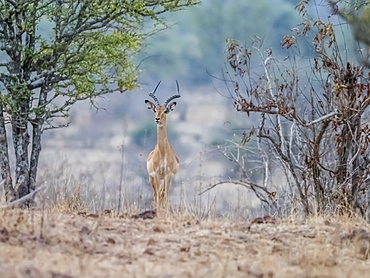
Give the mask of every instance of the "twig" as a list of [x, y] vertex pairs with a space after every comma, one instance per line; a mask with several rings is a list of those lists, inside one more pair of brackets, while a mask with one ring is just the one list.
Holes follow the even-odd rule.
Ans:
[[34, 198], [37, 193], [45, 189], [46, 187], [46, 185], [44, 185], [37, 188], [33, 191], [26, 195], [21, 198], [11, 202], [9, 204], [1, 206], [1, 208], [12, 208], [17, 207], [23, 204], [27, 201]]

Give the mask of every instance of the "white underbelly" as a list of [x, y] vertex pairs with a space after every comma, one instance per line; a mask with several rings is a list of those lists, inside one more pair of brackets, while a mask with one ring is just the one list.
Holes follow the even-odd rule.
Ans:
[[171, 174], [171, 169], [168, 164], [167, 161], [167, 159], [163, 159], [159, 164], [157, 168], [153, 171], [148, 174], [153, 177], [155, 176], [159, 176], [159, 179], [162, 180], [164, 179], [166, 175]]

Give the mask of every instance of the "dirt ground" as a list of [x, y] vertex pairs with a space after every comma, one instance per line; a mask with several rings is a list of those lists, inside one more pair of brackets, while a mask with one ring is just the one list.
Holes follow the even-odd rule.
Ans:
[[156, 277], [160, 278], [183, 277], [251, 277], [255, 278], [274, 277], [369, 277], [370, 269], [370, 226], [361, 219], [311, 217], [307, 219], [292, 217], [285, 219], [260, 218], [253, 221], [234, 221], [230, 219], [211, 219], [201, 220], [185, 215], [171, 215], [164, 219], [133, 219], [129, 217], [116, 217], [109, 215], [83, 215], [62, 213], [48, 210], [41, 211], [15, 210], [0, 210], [0, 278], [18, 277], [37, 278], [102, 277]]

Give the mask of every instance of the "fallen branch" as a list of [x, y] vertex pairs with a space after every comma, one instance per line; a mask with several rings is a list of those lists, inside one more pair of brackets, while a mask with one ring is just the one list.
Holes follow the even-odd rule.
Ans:
[[263, 195], [256, 190], [257, 189], [259, 189], [266, 193], [268, 197], [272, 202], [274, 205], [276, 201], [275, 196], [276, 193], [274, 192], [270, 192], [265, 188], [261, 186], [254, 183], [249, 182], [237, 181], [221, 181], [217, 183], [210, 186], [206, 189], [199, 193], [198, 195], [201, 195], [210, 190], [221, 184], [231, 183], [234, 184], [241, 185], [249, 189], [253, 190], [257, 197], [263, 202], [269, 205], [272, 205], [266, 199], [266, 198], [262, 196]]
[[264, 188], [263, 187], [253, 183], [247, 182], [237, 181], [233, 181], [229, 180], [231, 181], [223, 181], [217, 182], [217, 183], [210, 186], [206, 189], [199, 193], [198, 195], [201, 195], [217, 186], [221, 184], [230, 183], [244, 186], [245, 187], [250, 188], [255, 187], [260, 189], [266, 192], [267, 193], [269, 193], [269, 191], [268, 191]]
[[45, 189], [46, 187], [46, 185], [43, 185], [37, 188], [33, 191], [19, 199], [13, 201], [6, 205], [1, 206], [1, 208], [13, 208], [18, 207], [28, 201], [34, 198], [37, 193]]

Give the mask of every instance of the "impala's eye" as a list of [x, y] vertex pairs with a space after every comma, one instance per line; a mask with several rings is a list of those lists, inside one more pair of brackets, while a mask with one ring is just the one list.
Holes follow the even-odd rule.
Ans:
[[169, 113], [169, 110], [165, 110], [164, 112], [165, 114]]

